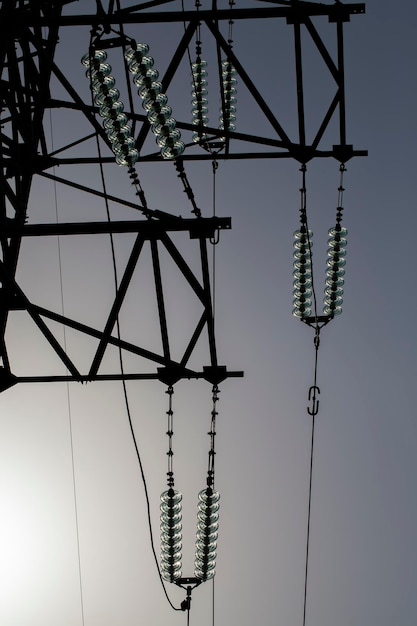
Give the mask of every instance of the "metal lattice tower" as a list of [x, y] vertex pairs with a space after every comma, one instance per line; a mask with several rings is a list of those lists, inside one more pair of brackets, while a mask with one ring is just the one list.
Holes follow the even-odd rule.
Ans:
[[[215, 52], [218, 96], [224, 115], [226, 103], [221, 76], [221, 58], [228, 59], [248, 97], [266, 123], [267, 132], [255, 136], [253, 129], [231, 130], [208, 124], [204, 128], [205, 146], [194, 145], [190, 138], [195, 128], [189, 115], [176, 114], [176, 124], [187, 146], [176, 167], [180, 173], [189, 161], [205, 161], [227, 159], [271, 159], [290, 158], [305, 163], [314, 158], [333, 158], [341, 162], [367, 154], [348, 143], [346, 130], [343, 28], [352, 15], [364, 13], [364, 4], [344, 4], [338, 1], [331, 5], [293, 0], [252, 8], [219, 9], [215, 1], [210, 9], [164, 10], [168, 3], [148, 2], [143, 4], [97, 0], [94, 14], [77, 13], [78, 3], [68, 0], [11, 0], [0, 2], [1, 96], [1, 149], [0, 218], [1, 248], [0, 271], [0, 352], [1, 366], [0, 389], [6, 389], [17, 382], [114, 380], [122, 378], [162, 380], [171, 384], [182, 378], [204, 378], [214, 383], [243, 373], [219, 365], [215, 338], [207, 244], [219, 230], [231, 228], [230, 218], [178, 217], [158, 208], [146, 211], [140, 219], [116, 221], [37, 223], [31, 220], [31, 195], [34, 183], [40, 177], [84, 193], [86, 201], [94, 196], [137, 211], [139, 203], [88, 186], [72, 177], [55, 173], [59, 167], [73, 166], [73, 172], [87, 164], [114, 164], [109, 142], [89, 93], [82, 94], [66, 74], [66, 66], [57, 62], [61, 32], [67, 29], [81, 29], [94, 35], [97, 47], [116, 55], [145, 26], [185, 26], [178, 36], [178, 43], [160, 80], [166, 93], [181, 73], [189, 47], [198, 29], [204, 29], [205, 43], [210, 42]], [[21, 241], [28, 237], [41, 239], [53, 235], [68, 236], [130, 233], [136, 235], [133, 246], [103, 328], [95, 328], [40, 305], [26, 295], [17, 278]], [[223, 31], [229, 20], [285, 20], [293, 34], [295, 67], [297, 133], [293, 138], [256, 85], [256, 80], [241, 62], [238, 47], [233, 49]], [[117, 337], [115, 327], [119, 313], [130, 287], [132, 276], [146, 246], [151, 250], [162, 351], [153, 352]], [[9, 318], [14, 311], [26, 311], [69, 373], [65, 376], [54, 374], [46, 376], [34, 371], [29, 377], [15, 374], [6, 335]], [[180, 271], [201, 305], [200, 317], [180, 355], [172, 356], [160, 265], [160, 247]], [[307, 132], [302, 45], [303, 38], [315, 47], [333, 84], [333, 94], [319, 124], [312, 134]], [[97, 347], [88, 369], [83, 369], [71, 358], [49, 325], [52, 320], [98, 341]], [[136, 148], [140, 155], [137, 166], [163, 161], [150, 139], [151, 125], [143, 111], [127, 97], [125, 112], [134, 129]], [[149, 362], [149, 371], [126, 374], [101, 372], [102, 361], [108, 346], [116, 346]], [[81, 122], [74, 128], [73, 139], [65, 144], [51, 146], [48, 129], [50, 111], [69, 112]], [[173, 240], [178, 232], [188, 233], [192, 243], [198, 246], [199, 268], [193, 268], [186, 261]], [[334, 23], [337, 42], [335, 56], [327, 49], [314, 20]], [[200, 369], [189, 367], [190, 357], [204, 333], [207, 341], [207, 359]], [[327, 129], [336, 123], [338, 140], [327, 145]], [[97, 135], [103, 148], [99, 155], [90, 139]], [[86, 50], [79, 48], [76, 62]], [[185, 191], [192, 195], [185, 177]]]

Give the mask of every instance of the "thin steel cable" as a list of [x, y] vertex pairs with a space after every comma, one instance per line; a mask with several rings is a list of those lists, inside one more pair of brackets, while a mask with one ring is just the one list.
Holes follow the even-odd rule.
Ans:
[[304, 581], [303, 614], [303, 626], [305, 626], [306, 618], [307, 596], [308, 585], [311, 520], [312, 485], [314, 449], [315, 425], [315, 418], [318, 408], [318, 402], [316, 401], [317, 383], [318, 355], [318, 350], [320, 342], [320, 328], [318, 320], [317, 301], [314, 280], [314, 274], [311, 244], [309, 233], [307, 210], [306, 166], [304, 163], [301, 168], [302, 175], [301, 200], [301, 216], [305, 226], [308, 245], [311, 270], [311, 283], [313, 299], [315, 335], [314, 340], [315, 351], [314, 370], [314, 385], [310, 387], [309, 398], [312, 389], [313, 391], [312, 397], [313, 407], [312, 412], [308, 408], [308, 412], [312, 417], [309, 476], [308, 499], [307, 523], [306, 538], [306, 551]]
[[[123, 377], [122, 385], [126, 411], [130, 431], [140, 471], [144, 491], [147, 510], [148, 526], [150, 538], [151, 548], [159, 577], [163, 590], [168, 602], [175, 611], [183, 610], [174, 606], [167, 593], [160, 569], [153, 536], [150, 502], [147, 484], [142, 461], [137, 442], [134, 430], [127, 390], [126, 382]], [[104, 174], [100, 144], [98, 135], [96, 132], [96, 141], [97, 151], [99, 158], [99, 168], [102, 187], [104, 195], [107, 221], [111, 223], [111, 218], [109, 204], [107, 196], [107, 187]], [[113, 272], [115, 290], [117, 293], [118, 283], [117, 266], [116, 262], [114, 240], [113, 234], [109, 233], [111, 249]], [[118, 351], [121, 374], [124, 376], [124, 368], [122, 351], [120, 345]], [[117, 315], [116, 322], [116, 331], [118, 339], [121, 339], [119, 319]], [[90, 40], [90, 50], [92, 42]]]
[[[172, 609], [176, 611], [180, 611], [183, 609], [175, 607], [169, 597], [162, 577], [156, 552], [152, 526], [150, 502], [148, 488], [143, 465], [136, 437], [134, 430], [127, 390], [126, 381], [122, 378], [122, 383], [126, 412], [130, 431], [140, 471], [144, 491], [147, 510], [148, 526], [150, 538], [151, 548], [159, 577], [166, 598]], [[109, 205], [107, 198], [107, 190], [101, 158], [101, 151], [98, 137], [96, 134], [97, 147], [100, 163], [99, 167], [100, 171], [101, 181], [105, 198], [106, 213], [108, 222], [112, 221], [111, 220]], [[115, 254], [114, 238], [112, 233], [109, 234], [111, 245], [113, 272], [115, 289], [117, 292], [118, 283], [117, 268]], [[121, 373], [124, 377], [124, 368], [122, 351], [119, 344], [118, 352]], [[118, 341], [121, 339], [119, 318], [117, 316], [116, 323], [116, 330]]]
[[[72, 474], [72, 479], [76, 535], [77, 551], [78, 572], [80, 595], [80, 602], [82, 625], [85, 625], [84, 610], [83, 585], [82, 577], [81, 558], [80, 542], [79, 523], [78, 505], [76, 484], [75, 465], [73, 437], [71, 402], [69, 383], [67, 380], [66, 384], [69, 434], [70, 440], [70, 450]], [[60, 237], [58, 234], [57, 238], [58, 260], [60, 288], [61, 312], [63, 317], [65, 314], [65, 309], [63, 283], [62, 260]], [[59, 222], [58, 206], [57, 185], [56, 180], [53, 181], [56, 224]], [[50, 109], [49, 116], [52, 151], [54, 148], [52, 114]], [[63, 341], [65, 353], [67, 351], [66, 328], [63, 323]], [[53, 173], [55, 177], [55, 166], [53, 166]], [[68, 374], [67, 367], [65, 372]]]
[[[66, 384], [67, 394], [68, 418], [69, 425], [70, 443], [72, 474], [73, 489], [74, 505], [76, 525], [77, 558], [78, 564], [79, 583], [82, 624], [84, 626], [85, 622], [84, 611], [84, 601], [83, 584], [81, 560], [80, 538], [79, 525], [78, 501], [77, 497], [76, 482], [75, 465], [74, 454], [73, 433], [72, 420], [71, 401], [69, 385], [68, 380]], [[66, 352], [65, 330], [64, 332], [64, 347]]]
[[[313, 410], [312, 415], [311, 443], [310, 452], [309, 484], [308, 497], [307, 531], [306, 534], [306, 554], [305, 565], [304, 588], [303, 611], [303, 626], [305, 626], [306, 620], [307, 593], [308, 585], [309, 563], [310, 532], [311, 520], [312, 487], [313, 465], [314, 448], [315, 426], [315, 422], [316, 410]], [[314, 374], [314, 390], [313, 401], [315, 407], [315, 393], [317, 386], [318, 353], [319, 343], [318, 334], [315, 335], [315, 351]]]

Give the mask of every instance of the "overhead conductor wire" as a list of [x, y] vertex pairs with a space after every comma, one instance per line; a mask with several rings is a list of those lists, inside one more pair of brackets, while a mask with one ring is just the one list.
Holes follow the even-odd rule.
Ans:
[[320, 340], [320, 327], [318, 321], [317, 302], [314, 281], [313, 263], [311, 245], [308, 226], [306, 195], [307, 197], [306, 182], [306, 166], [304, 163], [301, 168], [302, 175], [301, 200], [301, 221], [305, 225], [307, 237], [309, 255], [311, 267], [311, 274], [315, 332], [314, 343], [315, 350], [314, 369], [314, 384], [310, 388], [309, 397], [312, 401], [312, 409], [307, 409], [312, 418], [309, 477], [307, 522], [305, 572], [304, 581], [303, 618], [303, 626], [305, 626], [306, 620], [307, 591], [308, 585], [310, 532], [311, 514], [312, 488], [313, 463], [314, 449], [315, 421], [315, 417], [318, 411], [318, 402], [316, 398], [316, 394], [318, 390], [317, 383], [318, 357], [318, 351]]
[[[150, 502], [146, 478], [142, 461], [137, 441], [134, 430], [127, 390], [126, 382], [124, 378], [124, 368], [122, 351], [119, 343], [118, 349], [120, 368], [122, 376], [122, 384], [126, 410], [129, 427], [140, 471], [144, 491], [147, 510], [148, 526], [150, 538], [151, 548], [158, 574], [165, 596], [171, 608], [177, 611], [181, 611], [183, 609], [175, 607], [168, 595], [161, 573], [155, 547], [151, 517]], [[107, 196], [107, 188], [104, 175], [99, 138], [96, 133], [97, 150], [99, 157], [99, 165], [101, 180], [105, 201], [107, 221], [111, 223], [111, 218], [109, 204]], [[110, 239], [115, 289], [117, 293], [118, 283], [117, 268], [115, 254], [114, 238], [112, 233], [109, 234]], [[120, 342], [121, 336], [119, 319], [117, 315], [116, 324], [117, 337]]]
[[[83, 585], [82, 576], [80, 542], [78, 506], [76, 484], [73, 436], [71, 402], [69, 384], [68, 379], [66, 385], [67, 395], [68, 421], [70, 441], [70, 450], [72, 474], [74, 509], [77, 550], [78, 572], [80, 595], [80, 604], [82, 624], [84, 626], [85, 622], [84, 615]], [[63, 285], [62, 262], [62, 258], [60, 240], [59, 234], [57, 237], [58, 258], [60, 287], [61, 309], [62, 316], [65, 316], [65, 309]], [[53, 183], [54, 187], [55, 217], [57, 224], [59, 220], [58, 209], [57, 184], [55, 179]], [[52, 115], [51, 110], [49, 115], [51, 138], [51, 144], [52, 152], [54, 149]], [[65, 325], [63, 323], [63, 341], [65, 353], [67, 352], [66, 331]], [[55, 166], [53, 166], [53, 173], [55, 176]]]

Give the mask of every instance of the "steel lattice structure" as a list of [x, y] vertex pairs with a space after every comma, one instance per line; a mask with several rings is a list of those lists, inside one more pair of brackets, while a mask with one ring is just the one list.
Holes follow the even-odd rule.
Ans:
[[[95, 14], [76, 13], [77, 5], [73, 0], [8, 0], [0, 3], [1, 97], [1, 161], [0, 204], [1, 208], [0, 325], [1, 390], [19, 382], [68, 380], [83, 381], [127, 378], [144, 379], [158, 378], [170, 384], [182, 378], [205, 378], [214, 384], [230, 376], [241, 376], [241, 372], [229, 371], [218, 363], [214, 328], [207, 244], [219, 230], [231, 228], [230, 218], [206, 218], [198, 215], [184, 219], [161, 210], [145, 211], [145, 218], [125, 221], [42, 224], [31, 221], [30, 206], [31, 190], [35, 178], [42, 177], [85, 193], [86, 198], [94, 196], [138, 210], [138, 203], [91, 188], [73, 179], [55, 175], [57, 166], [115, 163], [109, 149], [109, 141], [97, 115], [98, 109], [89, 97], [83, 97], [56, 61], [61, 29], [88, 27], [94, 33], [97, 47], [113, 52], [126, 46], [126, 33], [136, 25], [184, 24], [184, 29], [161, 81], [166, 94], [181, 67], [198, 28], [205, 28], [205, 38], [212, 41], [218, 58], [226, 58], [233, 64], [239, 79], [266, 122], [269, 130], [263, 135], [205, 126], [206, 145], [201, 147], [189, 142], [177, 166], [181, 169], [189, 161], [229, 159], [292, 158], [304, 164], [314, 158], [330, 157], [342, 162], [367, 153], [347, 143], [346, 131], [343, 27], [352, 15], [364, 13], [364, 4], [344, 4], [338, 1], [331, 5], [293, 0], [274, 2], [259, 8], [218, 9], [215, 1], [210, 10], [164, 10], [169, 3], [156, 0], [140, 4], [97, 0]], [[137, 235], [103, 328], [94, 328], [34, 303], [19, 285], [16, 276], [22, 239], [28, 237], [67, 236], [124, 232]], [[295, 62], [297, 135], [292, 137], [260, 91], [224, 33], [224, 26], [231, 20], [286, 20], [293, 33]], [[144, 245], [151, 249], [162, 349], [159, 354], [115, 336], [115, 325]], [[15, 376], [6, 338], [9, 315], [16, 310], [26, 311], [68, 371], [67, 376], [47, 375]], [[182, 273], [201, 305], [201, 315], [179, 358], [172, 358], [160, 266], [160, 246]], [[334, 92], [322, 119], [311, 138], [307, 139], [302, 50], [302, 37], [307, 37], [318, 53], [334, 86]], [[97, 340], [97, 348], [87, 372], [82, 370], [70, 357], [48, 325], [49, 319]], [[146, 359], [154, 366], [149, 372], [103, 374], [100, 369], [106, 349], [110, 344]], [[48, 140], [47, 111], [70, 111], [77, 114], [82, 123], [70, 143], [53, 148]], [[162, 161], [148, 140], [150, 125], [146, 115], [133, 108], [130, 102], [124, 111], [135, 129], [136, 147], [140, 155], [137, 164]], [[201, 278], [182, 256], [173, 239], [173, 233], [187, 232], [198, 245]], [[189, 367], [189, 359], [203, 332], [207, 333], [208, 351], [207, 364], [198, 370]], [[316, 19], [334, 23], [337, 40], [336, 57], [328, 50], [315, 24]], [[82, 155], [70, 153], [96, 135], [104, 148], [100, 155], [86, 147]], [[188, 118], [177, 116], [177, 127], [186, 139], [196, 129]], [[337, 120], [338, 142], [326, 146], [328, 126]], [[226, 106], [219, 76], [219, 100]]]

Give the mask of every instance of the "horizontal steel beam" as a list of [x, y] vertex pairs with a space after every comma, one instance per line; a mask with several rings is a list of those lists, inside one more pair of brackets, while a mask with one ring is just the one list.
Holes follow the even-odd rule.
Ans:
[[18, 233], [22, 237], [73, 235], [131, 233], [140, 233], [144, 239], [154, 238], [167, 232], [189, 231], [191, 238], [210, 238], [214, 236], [217, 230], [231, 229], [231, 218], [227, 217], [193, 218], [184, 219], [155, 211], [163, 216], [161, 220], [136, 220], [105, 222], [27, 224], [17, 228], [11, 221], [1, 229], [6, 237], [10, 237]]
[[[106, 374], [96, 375], [92, 378], [88, 376], [81, 376], [77, 378], [70, 376], [56, 376], [52, 375], [38, 376], [16, 376], [14, 384], [19, 383], [29, 383], [72, 382], [82, 382], [80, 383], [98, 382], [119, 381], [124, 380], [128, 381], [139, 380], [160, 380], [160, 375], [157, 373], [132, 373], [128, 374]], [[207, 379], [206, 371], [192, 372], [187, 371], [181, 378], [188, 379]], [[240, 378], [244, 376], [244, 371], [227, 371], [225, 378]]]
[[[110, 15], [103, 14], [99, 16], [92, 14], [61, 16], [52, 20], [55, 26], [72, 26], [83, 25], [88, 26], [92, 24], [119, 25], [121, 21], [125, 24], [179, 22], [206, 21], [238, 20], [243, 19], [287, 18], [289, 21], [300, 20], [307, 17], [322, 16], [328, 16], [330, 21], [347, 20], [352, 15], [365, 13], [365, 3], [354, 3], [344, 4], [339, 2], [332, 5], [326, 5], [321, 3], [305, 2], [298, 2], [295, 6], [238, 9], [186, 11], [135, 12], [129, 13], [125, 11], [115, 12]], [[20, 11], [18, 11], [20, 22], [26, 26], [51, 26], [51, 17], [42, 17]]]

